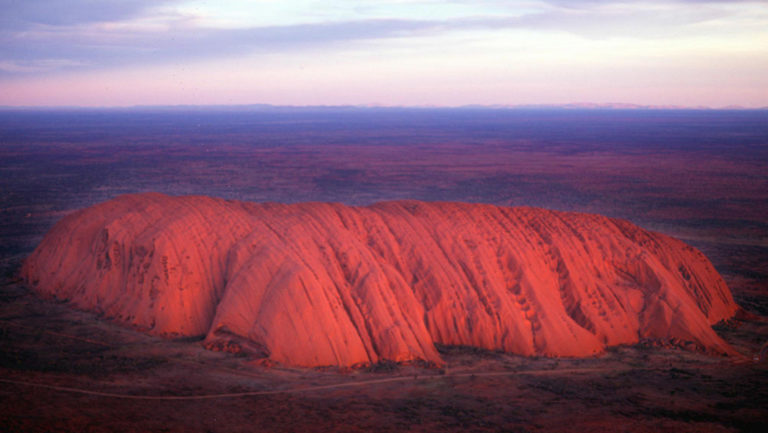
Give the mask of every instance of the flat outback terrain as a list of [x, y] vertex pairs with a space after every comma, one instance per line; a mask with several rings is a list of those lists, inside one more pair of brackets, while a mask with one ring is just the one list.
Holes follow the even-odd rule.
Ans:
[[[216, 109], [40, 110], [0, 112], [0, 431], [156, 432], [302, 431], [466, 431], [557, 432], [612, 431], [741, 432], [762, 431], [768, 423], [768, 363], [761, 353], [768, 341], [768, 112], [708, 110], [572, 110], [408, 109], [225, 107]], [[734, 317], [713, 327], [732, 350], [727, 355], [708, 353], [676, 340], [640, 339], [637, 343], [610, 345], [598, 354], [578, 358], [516, 355], [466, 346], [435, 345], [433, 358], [444, 363], [380, 361], [363, 367], [294, 367], [249, 353], [206, 350], [204, 335], [172, 339], [149, 335], [62, 302], [38, 296], [20, 277], [23, 263], [57, 221], [75, 211], [122, 195], [147, 192], [177, 195], [199, 195], [254, 202], [333, 202], [362, 207], [381, 201], [402, 200], [480, 203], [594, 213], [627, 220], [642, 228], [678, 238], [703, 252], [722, 276], [740, 309]]]

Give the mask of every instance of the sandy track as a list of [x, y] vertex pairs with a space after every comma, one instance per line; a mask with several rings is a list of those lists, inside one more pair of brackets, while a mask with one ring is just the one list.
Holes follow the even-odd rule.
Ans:
[[381, 379], [347, 382], [343, 383], [278, 390], [252, 391], [247, 392], [192, 395], [139, 395], [104, 392], [71, 387], [58, 386], [18, 380], [4, 379], [0, 378], [0, 382], [17, 385], [49, 389], [58, 391], [105, 397], [138, 400], [198, 400], [232, 398], [267, 395], [300, 393], [351, 387], [362, 387], [386, 383], [414, 381], [422, 381], [438, 379], [453, 378], [501, 376], [526, 375], [535, 376], [605, 372], [609, 370], [615, 373], [631, 370], [648, 370], [627, 368], [621, 369], [602, 367], [598, 368], [557, 369], [518, 371], [505, 371], [447, 374], [443, 375], [403, 376]]

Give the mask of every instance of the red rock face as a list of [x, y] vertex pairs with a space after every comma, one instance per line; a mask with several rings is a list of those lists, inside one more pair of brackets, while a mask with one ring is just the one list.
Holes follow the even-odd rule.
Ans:
[[675, 239], [641, 229], [628, 222], [595, 215], [462, 203], [386, 202], [360, 208], [326, 203], [279, 204], [234, 202], [204, 197], [174, 197], [151, 193], [125, 196], [72, 214], [58, 223], [24, 264], [23, 276], [39, 292], [164, 337], [205, 335], [208, 346], [255, 351], [275, 362], [297, 366], [354, 365], [388, 360], [403, 361], [419, 359], [442, 364], [434, 344], [474, 346], [525, 355], [586, 356], [602, 352], [606, 346], [635, 343], [644, 338], [679, 340], [716, 353], [732, 352], [710, 326], [733, 315], [738, 308], [723, 280], [700, 252]]

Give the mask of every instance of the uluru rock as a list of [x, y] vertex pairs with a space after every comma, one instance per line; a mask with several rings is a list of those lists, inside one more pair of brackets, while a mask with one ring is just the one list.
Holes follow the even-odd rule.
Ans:
[[602, 352], [606, 346], [635, 343], [645, 338], [685, 342], [711, 352], [732, 353], [732, 349], [712, 331], [711, 325], [734, 315], [738, 308], [723, 280], [703, 254], [680, 241], [661, 234], [646, 231], [626, 221], [595, 215], [475, 204], [396, 201], [357, 207], [325, 203], [278, 204], [229, 201], [199, 196], [178, 197], [149, 193], [124, 196], [71, 214], [55, 225], [24, 265], [22, 275], [36, 291], [160, 336], [204, 336], [211, 347], [238, 347], [283, 364], [301, 366], [354, 365], [378, 362], [420, 360], [443, 364], [434, 344], [472, 346], [524, 355], [586, 356]]

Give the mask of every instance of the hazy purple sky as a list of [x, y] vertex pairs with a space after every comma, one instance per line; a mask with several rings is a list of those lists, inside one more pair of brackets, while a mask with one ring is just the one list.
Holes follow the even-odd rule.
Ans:
[[582, 102], [696, 106], [768, 106], [768, 1], [669, 0], [623, 1], [599, 0], [498, 1], [362, 0], [293, 1], [55, 0], [0, 0], [0, 105], [65, 105], [110, 106], [164, 104], [238, 104], [261, 103], [296, 105], [378, 104], [397, 105], [534, 104]]

